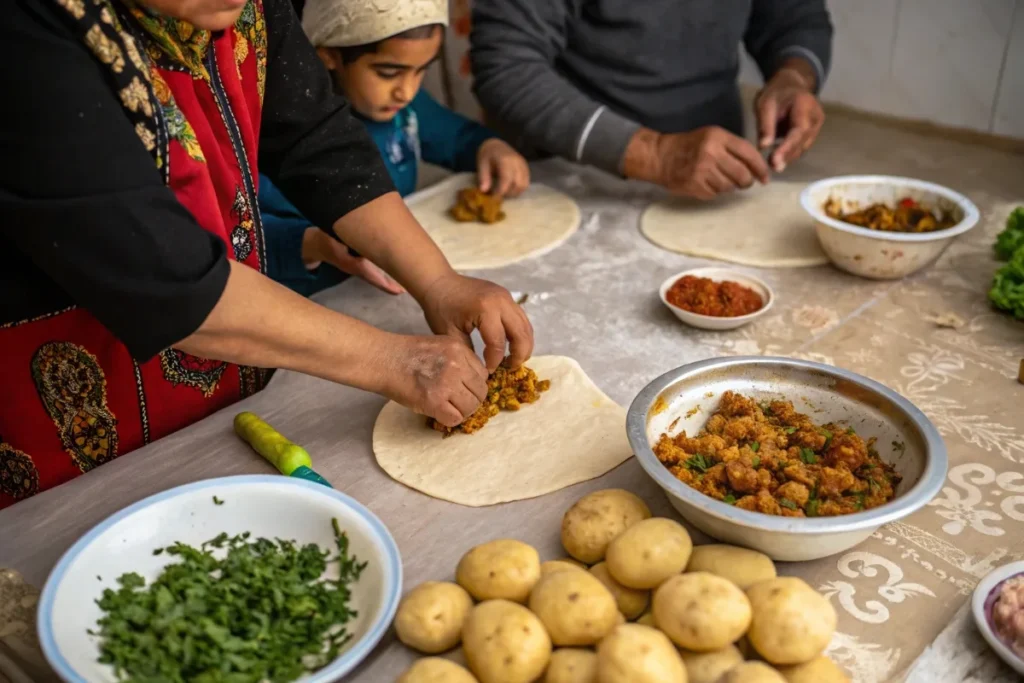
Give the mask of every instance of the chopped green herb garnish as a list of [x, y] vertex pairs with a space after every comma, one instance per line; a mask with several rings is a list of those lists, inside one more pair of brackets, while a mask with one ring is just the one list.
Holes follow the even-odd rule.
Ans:
[[757, 468], [758, 468], [761, 462], [761, 460], [760, 456], [754, 456], [752, 459], [752, 467], [756, 469]]
[[756, 453], [759, 449], [761, 444], [757, 441], [752, 441], [749, 445], [750, 450]]
[[862, 492], [856, 494], [856, 510], [863, 510], [864, 508], [866, 495]]
[[705, 472], [714, 464], [710, 458], [701, 454], [695, 454], [686, 461], [686, 465], [688, 469], [700, 472]]
[[158, 555], [164, 554], [163, 553], [165, 549], [163, 548], [158, 548], [154, 550], [152, 554], [155, 556], [160, 556]]
[[855, 429], [851, 426], [845, 432], [849, 435], [855, 435], [856, 433]]
[[833, 432], [823, 428], [819, 430], [822, 435], [826, 437], [825, 442], [823, 446], [823, 450], [827, 450], [829, 447], [833, 439]]
[[735, 496], [731, 494], [727, 494], [723, 499], [723, 503], [724, 502], [731, 505], [735, 504], [736, 500]]
[[868, 481], [871, 489], [874, 490], [880, 490], [881, 486], [877, 481], [873, 479], [869, 479]]
[[215, 494], [212, 498], [214, 504], [219, 506], [223, 505], [224, 501], [221, 499], [219, 499]]
[[[367, 566], [348, 554], [348, 539], [333, 520], [337, 556], [313, 544], [299, 547], [295, 541], [259, 539], [250, 542], [248, 533], [230, 537], [224, 533], [196, 548], [179, 542], [164, 550], [176, 558], [150, 585], [137, 573], [127, 573], [118, 578], [118, 589], [105, 589], [97, 602], [104, 614], [97, 622], [101, 663], [112, 665], [119, 680], [160, 682], [245, 683], [294, 680], [331, 662], [352, 636], [345, 627], [357, 614], [350, 606], [350, 586]], [[330, 564], [337, 564], [338, 579], [320, 580]]]
[[794, 510], [799, 509], [796, 503], [786, 498], [779, 498], [779, 504], [783, 507]]
[[789, 426], [791, 427], [786, 427], [784, 431], [787, 435], [791, 435], [797, 431], [797, 427], [793, 426]]
[[894, 440], [892, 442], [892, 446], [895, 451], [904, 452], [906, 447], [904, 442]]
[[818, 516], [818, 512], [819, 502], [817, 499], [811, 499], [807, 504], [805, 512], [808, 517], [813, 517]]
[[805, 447], [801, 449], [800, 456], [801, 460], [806, 464], [812, 465], [818, 463], [818, 456], [809, 448]]

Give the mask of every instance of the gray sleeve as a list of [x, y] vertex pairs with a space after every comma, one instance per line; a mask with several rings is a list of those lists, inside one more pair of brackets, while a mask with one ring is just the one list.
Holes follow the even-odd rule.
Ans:
[[812, 65], [818, 76], [817, 90], [822, 89], [830, 66], [833, 29], [824, 0], [755, 0], [744, 39], [745, 48], [757, 63], [765, 79], [769, 79], [784, 59], [791, 57], [801, 57]]
[[582, 93], [557, 72], [555, 65], [558, 56], [566, 47], [566, 0], [474, 0], [470, 55], [474, 80], [474, 92], [485, 110], [501, 124], [524, 136], [526, 143], [549, 153], [618, 173], [626, 146], [640, 125], [617, 114]]

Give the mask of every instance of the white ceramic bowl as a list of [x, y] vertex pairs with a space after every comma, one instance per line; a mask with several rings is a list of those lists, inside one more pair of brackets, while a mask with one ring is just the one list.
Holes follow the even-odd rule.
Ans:
[[[942, 438], [927, 417], [908, 400], [875, 381], [840, 368], [798, 359], [773, 357], [728, 357], [696, 362], [665, 373], [645, 387], [633, 401], [627, 413], [627, 437], [642, 468], [665, 492], [670, 502], [685, 519], [706, 534], [721, 541], [758, 550], [779, 561], [802, 561], [831, 556], [861, 543], [882, 525], [906, 517], [923, 506], [939, 492], [947, 474], [947, 454]], [[705, 495], [674, 477], [652, 451], [661, 434], [698, 433], [715, 410], [726, 389], [762, 400], [781, 398], [791, 401], [797, 410], [810, 415], [819, 424], [833, 422], [854, 427], [864, 438], [876, 437], [880, 455], [903, 477], [893, 501], [872, 509], [842, 516], [805, 518], [775, 516], [744, 510]]]
[[[956, 237], [972, 229], [980, 219], [977, 207], [963, 195], [937, 184], [910, 178], [874, 175], [851, 175], [824, 179], [809, 185], [800, 195], [801, 204], [814, 220], [818, 238], [826, 254], [837, 267], [853, 274], [872, 279], [898, 279], [914, 273], [934, 261]], [[952, 228], [928, 233], [904, 233], [870, 230], [831, 218], [824, 213], [824, 206], [829, 199], [836, 198], [842, 201], [844, 211], [853, 211], [878, 202], [893, 206], [904, 197], [909, 197], [931, 209], [951, 212], [958, 222]]]
[[[680, 272], [665, 280], [659, 288], [659, 295], [662, 301], [679, 320], [693, 327], [709, 330], [728, 330], [737, 328], [749, 323], [764, 315], [774, 304], [775, 296], [771, 288], [761, 279], [733, 269], [717, 267], [705, 267]], [[752, 289], [761, 297], [763, 304], [760, 309], [747, 315], [731, 317], [718, 317], [699, 314], [688, 311], [672, 304], [666, 299], [666, 294], [675, 282], [687, 275], [706, 278], [716, 282], [731, 281]]]
[[[37, 628], [45, 657], [65, 682], [117, 682], [113, 668], [98, 663], [98, 639], [87, 634], [102, 614], [95, 600], [125, 572], [135, 571], [151, 582], [173, 558], [165, 553], [154, 557], [153, 550], [180, 541], [196, 546], [224, 532], [232, 535], [248, 531], [255, 537], [293, 539], [302, 544], [313, 542], [325, 549], [335, 549], [331, 519], [335, 518], [350, 540], [350, 552], [369, 564], [352, 588], [352, 605], [360, 615], [346, 626], [354, 637], [334, 662], [301, 680], [322, 683], [338, 680], [367, 656], [386, 631], [396, 612], [401, 593], [402, 571], [398, 548], [384, 524], [364, 506], [345, 494], [322, 485], [278, 475], [251, 475], [207, 480], [175, 488], [140, 501], [109, 517], [76, 542], [62, 557], [50, 575], [41, 594]], [[215, 505], [214, 496], [224, 503]]]
[[1019, 656], [996, 635], [989, 620], [989, 613], [991, 605], [987, 604], [992, 593], [999, 588], [1004, 581], [1015, 576], [1024, 575], [1024, 561], [1016, 561], [1003, 566], [986, 575], [979, 583], [973, 593], [971, 607], [975, 623], [981, 634], [995, 652], [1011, 667], [1020, 674], [1024, 675], [1024, 659]]

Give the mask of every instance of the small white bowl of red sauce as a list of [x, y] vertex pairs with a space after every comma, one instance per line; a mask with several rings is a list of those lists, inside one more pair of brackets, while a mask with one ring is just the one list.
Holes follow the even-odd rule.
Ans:
[[771, 288], [760, 278], [734, 269], [715, 267], [707, 267], [683, 271], [672, 276], [664, 281], [659, 290], [661, 300], [678, 319], [693, 327], [709, 330], [726, 330], [738, 328], [753, 321], [767, 313], [773, 305], [775, 297]]

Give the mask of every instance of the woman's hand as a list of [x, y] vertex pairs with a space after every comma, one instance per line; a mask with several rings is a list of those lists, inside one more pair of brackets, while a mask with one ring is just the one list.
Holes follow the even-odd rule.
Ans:
[[530, 170], [525, 158], [506, 143], [496, 137], [485, 141], [480, 147], [477, 153], [477, 169], [479, 188], [482, 192], [505, 196], [516, 197], [526, 190], [530, 183]]
[[396, 295], [404, 293], [405, 289], [397, 282], [369, 260], [365, 258], [352, 256], [344, 245], [318, 228], [310, 227], [304, 232], [302, 246], [302, 257], [307, 267], [312, 268], [321, 263], [327, 263], [348, 274], [359, 277], [371, 285], [389, 294]]
[[425, 291], [420, 302], [430, 328], [437, 334], [457, 338], [468, 348], [472, 349], [471, 334], [477, 328], [485, 345], [484, 356], [487, 372], [493, 372], [506, 356], [506, 343], [508, 347], [509, 364], [514, 368], [518, 367], [531, 356], [534, 344], [533, 328], [523, 309], [515, 303], [507, 290], [493, 283], [452, 272], [435, 280]]

